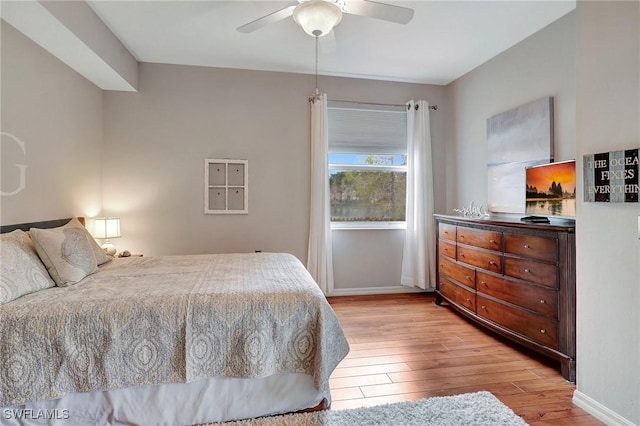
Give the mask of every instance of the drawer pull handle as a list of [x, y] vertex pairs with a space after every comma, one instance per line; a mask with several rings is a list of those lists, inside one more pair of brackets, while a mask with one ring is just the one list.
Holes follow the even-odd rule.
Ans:
[[460, 256], [464, 258], [465, 256], [465, 254], [464, 253], [460, 253]]
[[484, 281], [482, 281], [481, 284], [485, 286], [487, 286], [487, 283]]
[[546, 330], [545, 329], [541, 329], [540, 332], [542, 334], [546, 334]]
[[487, 310], [486, 306], [482, 305], [481, 308], [486, 311]]
[[527, 249], [531, 248], [530, 247], [530, 245], [526, 244], [524, 244], [524, 248]]
[[496, 243], [495, 242], [495, 240], [492, 239], [488, 241], [491, 243], [492, 244]]
[[543, 299], [541, 299], [540, 302], [542, 304], [546, 304], [546, 301]]
[[529, 273], [532, 271], [530, 269], [526, 268], [524, 270], [525, 273]]
[[492, 265], [496, 265], [496, 262], [494, 261], [490, 261], [489, 264]]
[[472, 280], [471, 276], [467, 275], [466, 274], [466, 279], [471, 281]]
[[468, 298], [465, 300], [470, 303], [472, 301], [470, 300], [472, 299]]

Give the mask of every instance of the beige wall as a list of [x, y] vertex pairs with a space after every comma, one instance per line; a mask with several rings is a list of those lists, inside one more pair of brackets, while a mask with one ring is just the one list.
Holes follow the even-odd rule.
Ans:
[[[16, 165], [27, 165], [25, 189], [14, 195], [0, 197], [0, 220], [3, 225], [79, 215], [96, 215], [100, 211], [102, 199], [101, 151], [103, 138], [102, 116], [103, 100], [102, 91], [6, 23], [1, 20], [1, 103], [0, 128], [3, 133], [1, 140], [1, 188], [4, 193], [12, 192], [20, 186], [20, 173]], [[23, 143], [25, 154], [16, 139]]]
[[[254, 251], [289, 251], [302, 258], [306, 253], [306, 229], [308, 225], [309, 149], [308, 144], [309, 112], [306, 98], [310, 82], [304, 76], [143, 63], [139, 68], [139, 93], [105, 92], [104, 208], [106, 213], [121, 216], [123, 238], [117, 242], [119, 247], [151, 255]], [[228, 158], [247, 159], [249, 166], [249, 215], [204, 215], [203, 210], [203, 162], [205, 158]]]
[[366, 294], [402, 291], [407, 291], [406, 287], [401, 286], [400, 281], [405, 233], [405, 229], [389, 230], [354, 230], [341, 229], [332, 231], [334, 276], [334, 295]]
[[[314, 76], [306, 75], [142, 63], [139, 68], [139, 93], [107, 92], [105, 97], [104, 198], [105, 214], [121, 216], [123, 237], [116, 242], [119, 247], [151, 255], [187, 253], [244, 252], [256, 250], [291, 252], [306, 263], [309, 209], [310, 137], [310, 111], [307, 99], [314, 88]], [[434, 156], [439, 159], [436, 184], [444, 187], [444, 170], [445, 118], [448, 113], [444, 87], [328, 77], [321, 77], [318, 85], [332, 99], [401, 104], [411, 99], [425, 99], [440, 107], [432, 116]], [[203, 159], [217, 157], [247, 159], [249, 163], [249, 215], [203, 215]], [[337, 246], [336, 277], [347, 277], [360, 270], [363, 259], [377, 255], [368, 247], [369, 232], [383, 233], [387, 231], [350, 231], [349, 246], [355, 248], [347, 258]], [[377, 283], [382, 286], [399, 286], [399, 275], [391, 269], [379, 267]], [[391, 242], [382, 258], [395, 258], [402, 250], [402, 243], [388, 230]], [[338, 279], [336, 287], [349, 286]], [[443, 195], [438, 198], [439, 205], [445, 205]]]
[[[451, 84], [450, 143], [447, 147], [447, 162], [456, 166], [447, 175], [447, 209], [472, 202], [486, 203], [486, 119], [494, 114], [544, 96], [555, 96], [555, 156], [557, 160], [576, 158], [579, 183], [582, 179], [582, 157], [586, 154], [640, 147], [640, 14], [638, 2], [578, 2], [577, 10], [552, 24]], [[577, 211], [577, 402], [610, 424], [640, 424], [640, 254], [637, 225], [640, 209], [638, 205], [584, 203], [579, 189]]]
[[[587, 397], [589, 402], [601, 404], [633, 424], [640, 424], [640, 244], [638, 226], [640, 207], [637, 203], [586, 203], [580, 193], [578, 199], [577, 241], [578, 329], [577, 397]], [[640, 3], [636, 2], [578, 2], [576, 18], [577, 49], [576, 60], [577, 76], [576, 125], [577, 156], [640, 147]]]
[[555, 152], [555, 161], [575, 159], [575, 14], [570, 13], [452, 83], [449, 86], [453, 111], [449, 114], [451, 142], [447, 147], [447, 163], [452, 165], [447, 176], [447, 209], [469, 205], [470, 201], [487, 206], [487, 155], [486, 120], [496, 114], [537, 99], [549, 96], [554, 96]]

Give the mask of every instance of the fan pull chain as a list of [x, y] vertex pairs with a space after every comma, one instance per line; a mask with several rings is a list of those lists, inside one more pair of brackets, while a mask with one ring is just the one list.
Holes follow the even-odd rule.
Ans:
[[320, 98], [320, 93], [318, 87], [318, 36], [315, 36], [315, 90], [311, 96], [309, 98], [310, 103], [314, 103], [316, 99]]

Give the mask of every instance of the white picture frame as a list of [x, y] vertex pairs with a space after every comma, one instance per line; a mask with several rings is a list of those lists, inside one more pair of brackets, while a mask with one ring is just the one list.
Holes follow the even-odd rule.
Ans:
[[204, 164], [204, 214], [248, 214], [248, 160], [236, 159], [205, 159]]

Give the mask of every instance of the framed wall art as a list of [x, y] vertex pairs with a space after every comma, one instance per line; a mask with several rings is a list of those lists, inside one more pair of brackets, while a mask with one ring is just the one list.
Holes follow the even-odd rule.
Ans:
[[547, 163], [553, 161], [553, 137], [554, 133], [553, 118], [553, 97], [546, 97], [490, 117], [487, 121], [488, 166], [488, 208], [490, 212], [517, 213], [525, 213], [525, 168], [532, 166]]
[[204, 168], [204, 214], [248, 214], [248, 160], [217, 159], [205, 159]]

